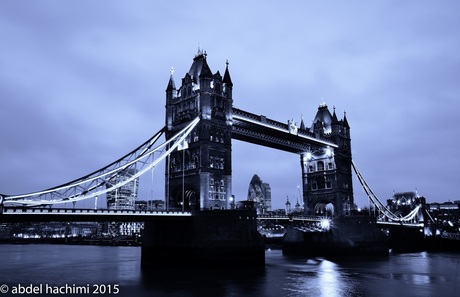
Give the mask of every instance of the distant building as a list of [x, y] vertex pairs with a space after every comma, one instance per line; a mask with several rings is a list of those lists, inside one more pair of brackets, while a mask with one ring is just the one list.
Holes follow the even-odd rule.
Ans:
[[164, 211], [165, 209], [165, 204], [164, 200], [137, 200], [139, 201], [135, 201], [135, 210], [155, 211]]
[[148, 210], [159, 211], [164, 211], [165, 209], [165, 201], [163, 200], [149, 200], [148, 203]]
[[420, 204], [425, 205], [427, 200], [423, 197], [418, 195], [417, 192], [409, 191], [410, 192], [405, 192], [393, 193], [392, 198], [387, 200], [387, 207], [394, 213], [398, 215], [400, 214], [404, 216], [411, 212], [414, 208]]
[[450, 202], [451, 201], [440, 203], [433, 203], [427, 204], [427, 208], [430, 214], [431, 218], [435, 220], [437, 223], [449, 225], [450, 224], [455, 224], [456, 226], [460, 226], [460, 201], [456, 200], [458, 201]]
[[248, 191], [248, 195], [247, 200], [254, 202], [257, 213], [262, 214], [266, 213], [271, 211], [271, 189], [269, 183], [263, 183], [256, 173], [251, 180], [249, 186]]
[[297, 199], [294, 210], [295, 213], [299, 213], [303, 211], [303, 210], [298, 200], [299, 199]]
[[291, 202], [290, 204], [289, 199], [288, 196], [285, 204], [285, 210], [286, 214], [290, 214], [291, 212]]
[[[135, 201], [137, 197], [138, 193], [139, 179], [137, 178], [122, 186], [115, 189], [106, 193], [107, 207], [108, 209], [119, 210], [135, 210]], [[115, 185], [127, 180], [137, 173], [137, 169], [126, 169], [121, 172], [107, 184], [107, 188], [113, 187]]]

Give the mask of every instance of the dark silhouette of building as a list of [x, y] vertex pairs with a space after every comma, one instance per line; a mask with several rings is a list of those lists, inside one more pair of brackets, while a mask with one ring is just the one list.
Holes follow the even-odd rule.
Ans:
[[232, 194], [231, 164], [232, 110], [232, 90], [233, 86], [228, 69], [228, 62], [223, 78], [219, 71], [213, 74], [207, 64], [206, 53], [199, 49], [188, 72], [183, 78], [180, 88], [176, 89], [172, 70], [166, 91], [166, 139], [170, 138], [183, 128], [196, 117], [200, 116], [200, 121], [184, 145], [184, 149], [171, 153], [166, 163], [166, 190], [167, 208], [200, 209], [225, 209], [230, 208], [229, 200]]

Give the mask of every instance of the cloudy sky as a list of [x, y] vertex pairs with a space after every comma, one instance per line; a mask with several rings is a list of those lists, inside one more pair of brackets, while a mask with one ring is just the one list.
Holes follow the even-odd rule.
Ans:
[[[234, 106], [284, 122], [292, 118], [299, 122], [302, 115], [309, 126], [322, 99], [342, 117], [345, 110], [350, 125], [354, 160], [380, 200], [388, 199], [394, 191], [417, 191], [430, 202], [460, 199], [457, 188], [460, 177], [460, 116], [460, 2], [456, 1], [270, 1], [31, 1], [2, 0], [0, 4], [0, 194], [17, 194], [46, 189], [77, 178], [100, 168], [127, 153], [145, 141], [164, 125], [165, 91], [172, 66], [177, 86], [190, 67], [198, 46], [207, 51], [210, 70], [224, 72], [227, 58], [234, 86]], [[241, 142], [233, 141], [233, 191], [238, 199], [244, 199], [254, 172], [271, 185], [274, 208], [282, 208], [287, 195], [292, 201], [299, 196], [300, 170], [299, 156]], [[152, 174], [154, 182], [146, 192], [155, 197], [164, 195], [164, 179], [162, 166]], [[355, 202], [362, 207], [368, 204], [358, 181], [354, 182]]]

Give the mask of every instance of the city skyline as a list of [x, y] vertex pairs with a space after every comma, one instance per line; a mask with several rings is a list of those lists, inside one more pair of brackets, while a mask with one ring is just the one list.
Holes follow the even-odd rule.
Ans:
[[[418, 191], [429, 203], [459, 200], [454, 185], [460, 173], [460, 158], [456, 157], [459, 139], [458, 96], [459, 56], [456, 50], [460, 42], [456, 12], [460, 7], [456, 1], [447, 1], [442, 4], [425, 1], [358, 3], [298, 1], [280, 4], [234, 2], [225, 6], [217, 3], [185, 4], [137, 2], [57, 3], [50, 1], [39, 1], [22, 5], [15, 1], [3, 1], [0, 5], [0, 36], [4, 42], [1, 50], [0, 115], [2, 119], [0, 157], [3, 170], [0, 174], [0, 194], [19, 194], [50, 188], [77, 178], [102, 167], [137, 147], [164, 125], [165, 92], [172, 66], [176, 82], [180, 81], [188, 70], [198, 47], [208, 52], [208, 64], [213, 72], [223, 73], [227, 59], [233, 83], [233, 106], [283, 122], [291, 119], [300, 124], [301, 117], [309, 127], [318, 107], [323, 101], [342, 118], [345, 111], [350, 125], [353, 159], [376, 194], [384, 202], [393, 192]], [[300, 156], [233, 140], [233, 193], [238, 201], [244, 199], [252, 176], [256, 173], [271, 185], [273, 209], [283, 208], [287, 195], [294, 201], [301, 183]], [[139, 200], [164, 198], [164, 178], [162, 165], [149, 177], [140, 181], [140, 187], [153, 181], [154, 186], [139, 194]], [[364, 207], [368, 201], [354, 178], [355, 203]]]

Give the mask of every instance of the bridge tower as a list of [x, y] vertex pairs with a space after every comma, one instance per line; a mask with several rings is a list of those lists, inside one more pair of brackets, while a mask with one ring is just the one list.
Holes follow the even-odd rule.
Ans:
[[335, 110], [331, 114], [326, 104], [322, 103], [319, 107], [316, 115], [310, 128], [310, 132], [314, 133], [316, 137], [326, 139], [338, 145], [338, 148], [333, 149], [329, 147], [317, 147], [301, 155], [303, 190], [304, 203], [306, 211], [311, 214], [324, 215], [344, 216], [349, 215], [354, 203], [352, 181], [352, 158], [351, 147], [350, 128], [345, 113], [342, 120], [338, 120]]
[[177, 90], [173, 77], [173, 69], [166, 91], [166, 138], [168, 139], [198, 116], [200, 116], [200, 121], [190, 136], [181, 147], [182, 149], [171, 154], [166, 163], [165, 177], [166, 199], [169, 208], [175, 208], [187, 210], [229, 209], [229, 199], [232, 195], [231, 162], [232, 116], [232, 90], [233, 86], [228, 69], [228, 61], [223, 78], [218, 70], [214, 75], [210, 69], [206, 59], [207, 53], [199, 49], [189, 70], [182, 79], [182, 85]]

